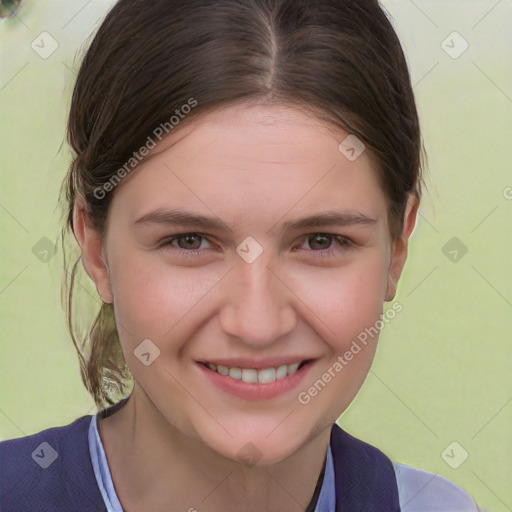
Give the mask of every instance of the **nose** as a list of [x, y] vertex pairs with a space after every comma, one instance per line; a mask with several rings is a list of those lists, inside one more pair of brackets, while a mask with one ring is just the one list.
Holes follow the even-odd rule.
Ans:
[[293, 308], [293, 293], [286, 285], [285, 276], [280, 276], [278, 271], [271, 268], [268, 259], [264, 257], [265, 251], [257, 260], [249, 264], [241, 259], [236, 264], [234, 269], [229, 273], [226, 285], [226, 300], [219, 314], [221, 327], [226, 334], [240, 338], [248, 345], [261, 350], [271, 345], [294, 329], [296, 325], [296, 314]]

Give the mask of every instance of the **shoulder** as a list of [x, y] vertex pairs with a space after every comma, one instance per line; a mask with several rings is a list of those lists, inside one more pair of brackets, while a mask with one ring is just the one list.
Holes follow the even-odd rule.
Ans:
[[399, 511], [399, 499], [396, 478], [392, 461], [379, 449], [349, 434], [334, 423], [331, 433], [330, 443], [332, 454], [336, 500], [343, 506], [343, 510], [374, 510]]
[[393, 462], [399, 493], [402, 512], [447, 512], [476, 512], [481, 511], [468, 493], [447, 479], [436, 474], [405, 465]]
[[348, 434], [340, 428], [333, 428], [331, 436], [335, 469], [335, 474], [340, 470], [346, 473], [345, 478], [349, 478], [348, 473], [365, 475], [364, 487], [368, 487], [372, 482], [384, 482], [386, 486], [396, 486], [401, 512], [485, 512], [475, 502], [467, 492], [447, 479], [436, 474], [391, 461], [387, 456], [377, 448]]
[[376, 447], [364, 441], [353, 436], [334, 423], [331, 432], [330, 444], [333, 450], [334, 463], [338, 462], [338, 468], [344, 467], [348, 473], [367, 473], [369, 479], [374, 480], [381, 478], [385, 475], [394, 480], [394, 466], [392, 462], [385, 453]]
[[46, 510], [62, 511], [75, 509], [90, 510], [101, 510], [102, 500], [95, 481], [88, 444], [88, 430], [92, 416], [88, 415], [77, 419], [69, 425], [50, 428], [28, 436], [7, 440], [0, 442], [0, 501], [1, 509], [10, 512], [22, 511], [31, 512]]

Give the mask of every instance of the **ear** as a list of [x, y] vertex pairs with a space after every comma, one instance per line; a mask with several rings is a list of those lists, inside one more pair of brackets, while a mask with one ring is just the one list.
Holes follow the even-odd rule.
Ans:
[[391, 301], [396, 294], [398, 282], [406, 261], [408, 250], [408, 242], [416, 223], [418, 204], [418, 198], [410, 193], [404, 216], [404, 223], [401, 235], [393, 242], [390, 265], [388, 275], [388, 281], [385, 301]]
[[103, 238], [100, 234], [94, 227], [87, 213], [84, 198], [80, 198], [75, 201], [73, 213], [73, 230], [76, 238], [81, 248], [82, 256], [82, 262], [87, 273], [95, 284], [98, 293], [103, 302], [109, 303], [113, 303], [113, 295], [110, 282]]

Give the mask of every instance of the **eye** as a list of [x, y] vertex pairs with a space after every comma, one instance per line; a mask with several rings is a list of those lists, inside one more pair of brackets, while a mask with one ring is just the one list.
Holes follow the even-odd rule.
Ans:
[[[340, 253], [340, 252], [354, 247], [353, 242], [344, 236], [326, 233], [315, 233], [307, 236], [305, 240], [305, 244], [309, 245], [312, 250], [315, 254], [315, 257], [330, 257], [335, 256]], [[338, 247], [335, 249], [329, 249], [334, 245]]]
[[[315, 253], [315, 257], [332, 257], [347, 249], [354, 247], [354, 243], [345, 236], [325, 233], [314, 233], [307, 236], [302, 247], [309, 244], [310, 248], [305, 250]], [[183, 233], [164, 240], [159, 244], [158, 248], [162, 248], [187, 257], [191, 257], [204, 254], [208, 248], [203, 245], [208, 242], [206, 237], [198, 233]], [[331, 249], [334, 245], [338, 248]]]
[[183, 233], [164, 240], [159, 244], [158, 248], [170, 248], [174, 251], [185, 256], [190, 256], [203, 253], [205, 248], [201, 242], [207, 240], [204, 236], [198, 233]]

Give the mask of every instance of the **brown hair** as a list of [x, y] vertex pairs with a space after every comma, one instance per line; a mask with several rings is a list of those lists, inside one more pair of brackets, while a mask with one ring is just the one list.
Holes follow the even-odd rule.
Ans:
[[[168, 120], [193, 98], [195, 104], [176, 129], [203, 114], [233, 104], [250, 103], [287, 105], [304, 110], [333, 126], [342, 128], [361, 139], [376, 163], [376, 170], [389, 205], [388, 216], [391, 238], [401, 234], [408, 195], [412, 193], [420, 199], [422, 180], [422, 148], [417, 111], [405, 57], [396, 34], [378, 0], [152, 0], [120, 0], [113, 7], [99, 28], [82, 62], [73, 92], [67, 129], [68, 141], [75, 155], [63, 185], [66, 221], [62, 233], [63, 250], [66, 234], [73, 230], [73, 208], [78, 197], [82, 198], [95, 228], [102, 235], [114, 187], [104, 187], [134, 155], [134, 151], [143, 146], [159, 126], [175, 129]], [[91, 326], [84, 333], [75, 335], [73, 293], [80, 257], [67, 273], [63, 288], [69, 329], [79, 355], [82, 380], [99, 407], [114, 403], [123, 394], [131, 376], [121, 352], [112, 306], [104, 303]]]

